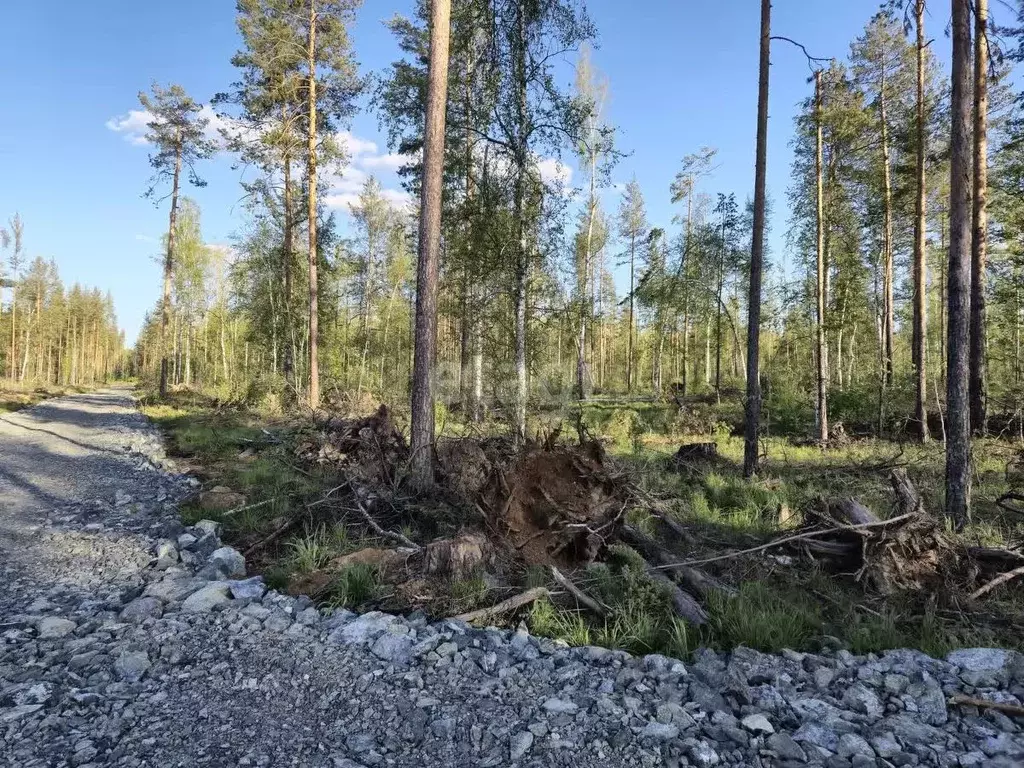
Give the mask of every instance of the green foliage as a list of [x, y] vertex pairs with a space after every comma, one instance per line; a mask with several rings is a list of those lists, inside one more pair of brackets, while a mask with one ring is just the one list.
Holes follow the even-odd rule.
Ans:
[[731, 596], [716, 592], [711, 594], [708, 601], [709, 626], [704, 638], [710, 646], [725, 649], [741, 645], [768, 652], [777, 652], [785, 648], [795, 649], [806, 648], [821, 628], [821, 617], [817, 606], [808, 598], [795, 594], [781, 595], [778, 589], [769, 584], [758, 582], [748, 582], [741, 585], [737, 595]]
[[379, 597], [381, 593], [381, 583], [379, 570], [367, 564], [355, 564], [342, 569], [331, 582], [326, 601], [332, 607], [354, 608]]
[[325, 527], [319, 527], [303, 536], [290, 540], [287, 545], [291, 552], [290, 562], [293, 569], [299, 573], [309, 573], [319, 570], [329, 562], [333, 554], [330, 537]]

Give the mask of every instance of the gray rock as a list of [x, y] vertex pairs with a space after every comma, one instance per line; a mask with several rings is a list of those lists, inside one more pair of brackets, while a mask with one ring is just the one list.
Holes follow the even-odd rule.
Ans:
[[840, 756], [850, 758], [856, 755], [865, 755], [874, 756], [874, 750], [866, 739], [856, 734], [848, 733], [840, 736], [837, 751]]
[[806, 753], [794, 739], [787, 733], [777, 733], [768, 737], [766, 741], [766, 746], [779, 757], [784, 760], [797, 761], [806, 761]]
[[382, 660], [401, 665], [408, 664], [412, 658], [413, 640], [407, 636], [384, 633], [378, 637], [371, 649], [372, 653]]
[[227, 582], [231, 596], [235, 599], [261, 600], [267, 590], [266, 586], [263, 582], [263, 577], [258, 575], [256, 576], [242, 580], [231, 580]]
[[156, 562], [155, 566], [157, 570], [165, 570], [175, 565], [179, 559], [178, 551], [174, 543], [168, 540], [161, 540], [158, 544], [156, 550]]
[[526, 755], [530, 750], [534, 741], [534, 735], [528, 730], [513, 734], [510, 740], [510, 759], [514, 761], [518, 760]]
[[213, 552], [210, 557], [211, 563], [215, 565], [219, 565], [226, 576], [233, 579], [237, 579], [245, 577], [246, 573], [246, 566], [244, 556], [233, 548], [224, 546], [218, 549]]
[[1012, 678], [1021, 680], [1022, 666], [1022, 656], [1014, 651], [986, 648], [957, 649], [946, 656], [946, 662], [960, 668], [960, 676], [967, 684], [976, 687], [992, 687], [1005, 684]]
[[742, 718], [741, 723], [744, 728], [753, 733], [764, 735], [776, 733], [774, 727], [763, 714], [753, 714]]
[[888, 759], [903, 751], [899, 743], [891, 732], [887, 732], [880, 735], [869, 738], [869, 742], [874, 751], [879, 757]]
[[13, 722], [37, 712], [42, 709], [42, 704], [32, 704], [30, 705], [21, 705], [8, 709], [0, 710], [0, 722]]
[[141, 623], [150, 618], [160, 618], [163, 613], [163, 606], [159, 598], [152, 596], [143, 596], [136, 599], [127, 604], [121, 612], [120, 616], [121, 620], [136, 623]]
[[179, 602], [195, 591], [199, 585], [195, 580], [185, 577], [176, 577], [170, 578], [166, 576], [159, 581], [151, 582], [143, 592], [143, 596], [157, 598], [164, 602]]
[[365, 645], [370, 643], [386, 630], [389, 625], [396, 621], [396, 617], [374, 611], [362, 615], [350, 622], [345, 624], [330, 634], [329, 639], [333, 643], [346, 644]]
[[688, 748], [687, 753], [693, 765], [698, 766], [698, 768], [709, 768], [716, 765], [720, 762], [720, 756], [710, 744], [706, 741], [701, 740]]
[[817, 746], [833, 752], [837, 750], [839, 742], [839, 735], [832, 729], [813, 721], [804, 723], [792, 736], [793, 740]]
[[544, 701], [542, 705], [543, 709], [548, 712], [554, 714], [575, 714], [579, 709], [578, 705], [570, 701], [553, 697]]
[[203, 519], [194, 524], [193, 528], [200, 533], [200, 539], [204, 535], [208, 535], [219, 536], [221, 528], [221, 523], [207, 519]]
[[668, 724], [651, 721], [641, 730], [641, 736], [658, 741], [665, 741], [673, 739], [677, 737], [679, 733], [679, 728], [675, 725], [670, 723]]
[[145, 651], [139, 651], [137, 652], [124, 652], [117, 659], [114, 664], [114, 669], [120, 679], [130, 682], [135, 682], [141, 679], [149, 669], [151, 665], [148, 655]]
[[846, 689], [843, 694], [842, 702], [853, 711], [875, 718], [881, 717], [884, 713], [884, 707], [877, 694], [865, 685], [858, 683]]
[[178, 550], [190, 550], [196, 543], [199, 539], [194, 535], [188, 532], [180, 534], [177, 539]]
[[36, 626], [39, 639], [57, 639], [65, 637], [75, 631], [77, 624], [73, 621], [67, 619], [56, 617], [45, 617], [38, 622]]
[[227, 582], [212, 582], [192, 594], [181, 603], [181, 611], [185, 613], [207, 613], [228, 602], [230, 598], [230, 590]]

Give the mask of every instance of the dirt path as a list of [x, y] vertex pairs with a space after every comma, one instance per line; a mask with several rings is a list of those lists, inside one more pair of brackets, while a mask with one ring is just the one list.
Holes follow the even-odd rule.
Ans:
[[456, 623], [429, 624], [421, 618], [319, 611], [307, 601], [266, 592], [258, 580], [242, 581], [244, 562], [206, 527], [182, 528], [173, 502], [189, 490], [188, 480], [164, 469], [159, 439], [122, 389], [52, 401], [0, 420], [0, 765], [21, 768], [184, 766], [297, 766], [321, 768], [380, 766], [759, 766], [1022, 765], [1024, 734], [1004, 715], [947, 707], [946, 697], [960, 691], [1013, 704], [1024, 698], [1024, 660], [1012, 653], [980, 649], [939, 661], [908, 650], [860, 659], [843, 652], [827, 655], [700, 652], [691, 664], [655, 656], [638, 659], [601, 648], [566, 649], [521, 631], [476, 630]]

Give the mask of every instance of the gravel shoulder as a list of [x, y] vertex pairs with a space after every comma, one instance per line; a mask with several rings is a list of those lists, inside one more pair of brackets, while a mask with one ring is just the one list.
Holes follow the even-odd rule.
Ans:
[[766, 655], [741, 648], [728, 655], [705, 651], [686, 664], [659, 656], [637, 658], [600, 648], [569, 649], [520, 631], [478, 630], [455, 622], [429, 623], [423, 618], [319, 611], [307, 600], [267, 593], [258, 577], [247, 579], [242, 556], [220, 543], [214, 523], [183, 528], [174, 505], [193, 485], [165, 459], [158, 434], [134, 407], [127, 389], [57, 399], [0, 419], [0, 766], [324, 766], [709, 766], [1024, 766], [1024, 722], [997, 711], [947, 703], [956, 694], [1019, 706], [1024, 699], [1024, 658], [1013, 652], [988, 649], [960, 650], [940, 661], [909, 650], [858, 658], [847, 653]]

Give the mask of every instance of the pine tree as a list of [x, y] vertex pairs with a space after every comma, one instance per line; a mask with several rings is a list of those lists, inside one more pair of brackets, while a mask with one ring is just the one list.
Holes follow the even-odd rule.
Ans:
[[181, 174], [184, 169], [189, 182], [198, 187], [206, 185], [198, 175], [195, 168], [197, 162], [213, 155], [215, 145], [205, 134], [209, 119], [200, 115], [201, 107], [179, 85], [173, 84], [165, 89], [154, 83], [151, 96], [143, 92], [139, 94], [140, 103], [151, 115], [145, 140], [155, 146], [155, 153], [148, 158], [155, 174], [144, 196], [155, 199], [157, 188], [169, 180], [171, 184], [169, 222], [163, 273], [163, 301], [161, 311], [161, 349], [160, 396], [166, 396], [168, 380], [167, 332], [171, 314], [171, 289], [175, 255], [175, 235]]
[[428, 83], [421, 195], [419, 248], [417, 274], [415, 349], [411, 409], [411, 445], [410, 480], [416, 488], [425, 489], [433, 487], [434, 404], [432, 382], [437, 340], [437, 284], [440, 255], [441, 221], [446, 106], [447, 98], [451, 0], [432, 0], [431, 15]]

